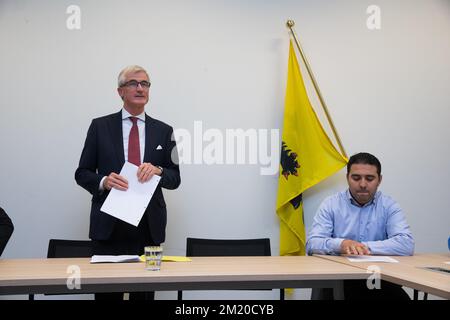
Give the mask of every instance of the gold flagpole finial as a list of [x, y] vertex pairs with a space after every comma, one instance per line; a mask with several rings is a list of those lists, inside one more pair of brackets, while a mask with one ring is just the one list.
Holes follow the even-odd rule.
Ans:
[[288, 19], [286, 23], [286, 25], [289, 29], [290, 28], [294, 27], [295, 23], [293, 20], [289, 19]]

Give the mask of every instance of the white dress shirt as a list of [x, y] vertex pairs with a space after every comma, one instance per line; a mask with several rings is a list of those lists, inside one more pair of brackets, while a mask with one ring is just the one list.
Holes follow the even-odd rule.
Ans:
[[[123, 141], [124, 153], [125, 161], [128, 161], [128, 148], [129, 136], [132, 126], [132, 122], [129, 118], [133, 116], [127, 111], [123, 107], [122, 112], [122, 125]], [[138, 118], [137, 124], [138, 126], [139, 137], [140, 151], [141, 163], [143, 163], [144, 156], [145, 150], [145, 111], [140, 114], [134, 117]], [[102, 191], [104, 190], [103, 183], [106, 178], [106, 176], [101, 179], [99, 186], [99, 190]]]

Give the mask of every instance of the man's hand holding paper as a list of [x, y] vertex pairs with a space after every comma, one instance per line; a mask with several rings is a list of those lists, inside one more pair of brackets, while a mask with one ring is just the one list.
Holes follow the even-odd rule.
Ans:
[[[153, 171], [153, 168], [159, 169], [151, 165], [145, 167], [143, 163], [139, 168], [143, 167], [144, 170], [141, 169], [141, 174], [138, 173], [138, 167], [126, 161], [119, 175], [128, 181], [128, 188], [124, 190], [119, 189], [114, 186], [111, 190], [101, 209], [101, 211], [120, 219], [135, 226], [138, 225], [150, 201], [161, 178], [160, 176], [156, 175], [156, 171]], [[147, 181], [143, 183], [138, 180], [138, 175], [143, 181]]]

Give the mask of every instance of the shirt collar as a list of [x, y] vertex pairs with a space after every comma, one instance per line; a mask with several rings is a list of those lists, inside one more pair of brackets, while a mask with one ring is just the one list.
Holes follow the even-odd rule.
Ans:
[[[131, 117], [134, 117], [124, 108], [122, 108], [122, 120], [127, 119]], [[145, 122], [145, 111], [140, 114], [136, 116], [133, 116]]]
[[373, 204], [376, 203], [380, 195], [380, 191], [377, 191], [373, 199], [367, 203], [363, 205], [360, 205], [352, 196], [348, 188], [346, 192], [346, 197], [349, 201], [350, 203], [359, 207], [365, 207]]

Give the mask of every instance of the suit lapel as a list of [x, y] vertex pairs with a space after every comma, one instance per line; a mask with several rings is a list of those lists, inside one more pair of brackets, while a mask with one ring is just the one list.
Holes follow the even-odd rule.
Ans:
[[125, 161], [123, 141], [122, 122], [122, 112], [120, 111], [112, 115], [108, 120], [108, 126], [112, 140], [119, 164], [121, 169]]
[[152, 150], [153, 152], [156, 148], [156, 144], [158, 140], [157, 137], [156, 139], [158, 133], [154, 124], [154, 120], [146, 114], [145, 129], [145, 135], [146, 133], [145, 142], [145, 147], [144, 162], [148, 162], [153, 163], [152, 154]]

